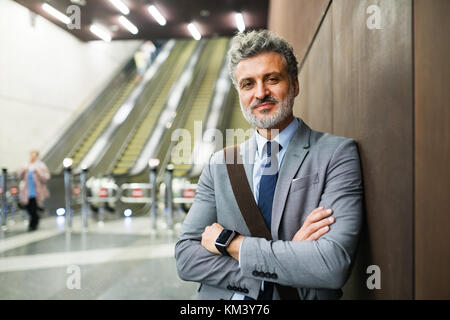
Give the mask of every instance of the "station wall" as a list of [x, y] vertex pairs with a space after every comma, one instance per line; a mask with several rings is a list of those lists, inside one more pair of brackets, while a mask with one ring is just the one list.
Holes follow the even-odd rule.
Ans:
[[111, 79], [127, 60], [131, 58], [141, 42], [136, 40], [128, 41], [115, 41], [108, 43], [102, 41], [82, 42], [44, 18], [33, 14], [27, 9], [11, 0], [0, 0], [0, 162], [0, 166], [12, 171], [16, 170], [28, 160], [29, 149], [39, 149], [42, 153], [53, 144], [65, 128], [88, 104], [95, 96]]

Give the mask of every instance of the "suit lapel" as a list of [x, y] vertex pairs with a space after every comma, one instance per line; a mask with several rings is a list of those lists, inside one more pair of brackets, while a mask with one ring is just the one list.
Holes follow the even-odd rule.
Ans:
[[278, 180], [275, 191], [274, 196], [272, 214], [272, 222], [271, 226], [273, 239], [278, 241], [278, 235], [279, 227], [284, 209], [291, 182], [295, 175], [297, 173], [309, 151], [310, 144], [309, 141], [311, 130], [300, 118], [299, 121], [299, 128], [289, 144], [284, 157], [283, 163], [280, 169]]

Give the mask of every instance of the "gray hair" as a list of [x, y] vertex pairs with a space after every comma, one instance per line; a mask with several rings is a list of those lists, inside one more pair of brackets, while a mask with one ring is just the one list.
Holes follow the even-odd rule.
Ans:
[[298, 62], [293, 52], [292, 46], [285, 40], [272, 32], [268, 30], [260, 30], [258, 31], [252, 31], [244, 33], [238, 33], [232, 38], [230, 48], [228, 52], [228, 69], [230, 77], [234, 85], [237, 87], [237, 82], [234, 73], [237, 64], [243, 59], [249, 58], [265, 52], [275, 52], [284, 57], [287, 69], [290, 75], [295, 79], [298, 75]]

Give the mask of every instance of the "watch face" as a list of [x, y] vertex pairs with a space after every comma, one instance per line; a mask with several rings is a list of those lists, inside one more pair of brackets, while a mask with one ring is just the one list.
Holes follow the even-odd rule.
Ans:
[[233, 232], [234, 231], [230, 230], [224, 229], [219, 236], [216, 241], [216, 242], [221, 244], [225, 244], [226, 242]]

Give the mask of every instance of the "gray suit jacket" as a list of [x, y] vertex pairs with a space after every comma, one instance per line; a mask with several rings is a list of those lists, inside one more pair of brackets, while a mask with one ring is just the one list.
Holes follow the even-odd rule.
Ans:
[[[235, 292], [256, 298], [263, 280], [271, 281], [298, 288], [301, 299], [339, 299], [342, 295], [342, 288], [349, 276], [361, 228], [363, 204], [363, 188], [358, 151], [354, 140], [313, 131], [299, 118], [299, 128], [288, 146], [280, 171], [274, 196], [271, 231], [273, 240], [269, 241], [251, 236], [235, 200], [228, 176], [223, 151], [216, 152], [205, 167], [199, 180], [194, 202], [183, 224], [175, 250], [178, 274], [182, 280], [200, 282], [198, 299], [230, 299]], [[201, 235], [206, 227], [216, 222], [247, 237], [242, 242], [239, 262], [230, 257], [212, 254], [201, 246]], [[335, 222], [327, 233], [316, 241], [290, 241], [303, 224], [310, 212], [320, 206], [333, 209]], [[253, 166], [256, 148], [256, 143], [254, 135], [240, 146], [248, 181], [252, 187]], [[274, 299], [278, 299], [279, 295], [275, 290]]]

